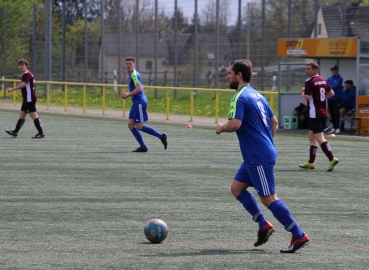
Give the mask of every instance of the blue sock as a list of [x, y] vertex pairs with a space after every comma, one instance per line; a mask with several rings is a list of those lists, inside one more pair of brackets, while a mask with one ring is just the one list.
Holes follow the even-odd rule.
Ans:
[[142, 131], [151, 135], [154, 136], [158, 137], [160, 140], [162, 136], [162, 134], [157, 131], [153, 128], [149, 126], [145, 126], [145, 124], [142, 128]]
[[146, 147], [145, 143], [144, 142], [141, 134], [137, 128], [133, 128], [132, 130], [131, 128], [131, 131], [137, 141], [140, 145], [142, 147]]
[[258, 203], [257, 202], [255, 197], [249, 191], [245, 190], [238, 195], [237, 200], [239, 200], [243, 205], [246, 210], [251, 214], [254, 221], [258, 223], [260, 228], [264, 227], [266, 224], [266, 219], [260, 208]]
[[286, 204], [282, 201], [281, 200], [277, 200], [275, 201], [269, 205], [269, 209], [273, 214], [276, 219], [284, 226], [286, 230], [292, 233], [292, 235], [298, 238], [302, 238], [304, 234], [304, 233], [300, 228], [292, 216], [292, 215]]

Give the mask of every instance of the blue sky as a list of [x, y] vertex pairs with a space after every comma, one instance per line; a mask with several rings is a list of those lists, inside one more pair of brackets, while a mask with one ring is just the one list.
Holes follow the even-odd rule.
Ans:
[[[193, 0], [178, 0], [177, 2], [178, 8], [179, 8], [183, 11], [185, 16], [190, 18], [194, 12], [194, 5], [195, 1]], [[232, 25], [235, 24], [238, 14], [238, 6], [239, 0], [228, 0], [231, 14], [230, 15], [228, 24]], [[175, 1], [173, 0], [159, 0], [159, 9], [163, 8], [171, 14], [173, 14]], [[203, 15], [203, 10], [205, 10], [209, 2], [209, 0], [198, 0], [198, 11], [199, 15]], [[243, 8], [247, 3], [248, 2], [261, 2], [258, 0], [242, 0], [241, 2]], [[216, 0], [211, 0], [214, 1]]]

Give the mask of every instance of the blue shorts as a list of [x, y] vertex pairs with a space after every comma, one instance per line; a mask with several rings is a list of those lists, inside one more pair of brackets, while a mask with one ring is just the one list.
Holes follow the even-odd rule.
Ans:
[[146, 112], [147, 107], [147, 103], [145, 102], [136, 102], [132, 104], [129, 115], [129, 119], [133, 119], [135, 123], [143, 123], [147, 121], [148, 121], [148, 116]]
[[274, 163], [270, 163], [266, 164], [251, 166], [250, 165], [246, 166], [243, 162], [234, 178], [235, 180], [248, 185], [255, 189], [259, 196], [267, 196], [272, 195], [276, 193], [275, 183], [274, 168]]

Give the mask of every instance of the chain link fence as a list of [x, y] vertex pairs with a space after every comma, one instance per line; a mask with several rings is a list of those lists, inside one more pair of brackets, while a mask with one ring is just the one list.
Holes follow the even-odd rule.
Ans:
[[[137, 70], [141, 73], [145, 85], [190, 87], [227, 88], [225, 78], [228, 65], [233, 58], [249, 58], [254, 66], [252, 84], [258, 90], [270, 91], [275, 89], [277, 66], [277, 38], [288, 38], [361, 36], [363, 42], [368, 39], [369, 12], [368, 1], [304, 0], [260, 0], [256, 1], [232, 0], [102, 0], [77, 1], [69, 0], [40, 1], [14, 0], [0, 3], [3, 16], [0, 30], [3, 34], [3, 41], [0, 45], [0, 74], [6, 78], [21, 78], [16, 63], [17, 59], [24, 57], [31, 63], [30, 69], [38, 80], [44, 80], [125, 84], [127, 79], [124, 63], [125, 57], [135, 57]], [[301, 69], [290, 71], [293, 80], [304, 81], [305, 75]], [[366, 42], [363, 49], [369, 49]]]

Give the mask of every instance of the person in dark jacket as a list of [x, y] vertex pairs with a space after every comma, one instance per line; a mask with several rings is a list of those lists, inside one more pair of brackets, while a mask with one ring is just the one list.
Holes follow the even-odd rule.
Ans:
[[341, 100], [339, 108], [340, 108], [341, 128], [341, 130], [344, 130], [344, 126], [346, 113], [347, 113], [355, 109], [356, 105], [356, 86], [354, 86], [354, 84], [352, 80], [346, 80], [344, 83], [344, 87], [342, 92], [341, 95]]
[[341, 93], [343, 88], [343, 79], [339, 73], [339, 71], [338, 66], [332, 66], [331, 68], [332, 76], [327, 79], [328, 84], [330, 85], [335, 94], [332, 97], [328, 98], [328, 105], [329, 115], [328, 117], [331, 122], [334, 128], [330, 130], [329, 133], [336, 133], [336, 134], [340, 133], [340, 121], [339, 106], [341, 97]]

